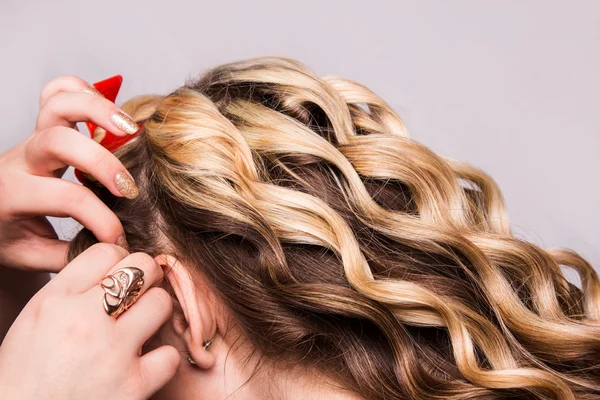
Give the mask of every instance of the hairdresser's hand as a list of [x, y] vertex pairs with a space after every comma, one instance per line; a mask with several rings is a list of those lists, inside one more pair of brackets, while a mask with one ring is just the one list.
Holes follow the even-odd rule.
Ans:
[[[79, 133], [75, 128], [75, 123], [81, 121], [91, 121], [115, 134], [126, 135], [128, 117], [118, 113], [120, 109], [113, 103], [98, 94], [94, 94], [84, 91], [90, 87], [85, 81], [75, 77], [60, 77], [48, 83], [43, 89], [40, 96], [40, 109], [33, 133], [19, 145], [0, 156], [0, 265], [29, 270], [58, 271], [66, 264], [67, 243], [60, 241], [45, 216], [72, 217], [91, 230], [101, 242], [122, 244], [126, 245], [122, 226], [115, 214], [88, 189], [80, 185], [60, 179], [67, 166], [73, 166], [92, 175], [117, 196], [135, 197], [137, 190], [135, 184], [127, 186], [129, 175], [125, 168], [115, 156], [93, 140]], [[129, 133], [134, 133], [138, 125], [132, 124]]]
[[[162, 268], [149, 256], [142, 253], [131, 254], [116, 245], [96, 244], [76, 258], [31, 299], [12, 326], [0, 348], [0, 398], [20, 400], [61, 399], [80, 400], [99, 399], [126, 400], [146, 399], [163, 386], [173, 377], [180, 363], [180, 354], [172, 346], [163, 346], [141, 356], [141, 347], [169, 317], [172, 311], [172, 302], [166, 290], [151, 286], [163, 278]], [[104, 290], [98, 285], [104, 276], [126, 266], [133, 266], [144, 270], [142, 293], [137, 302], [117, 318], [108, 316], [103, 307]]]

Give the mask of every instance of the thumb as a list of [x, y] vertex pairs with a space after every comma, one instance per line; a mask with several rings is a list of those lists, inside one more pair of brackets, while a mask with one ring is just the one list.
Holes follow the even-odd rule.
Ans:
[[36, 236], [32, 236], [26, 240], [19, 241], [14, 243], [3, 257], [7, 265], [26, 270], [41, 272], [58, 272], [67, 264], [67, 258], [68, 242], [59, 240]]
[[147, 392], [145, 398], [149, 398], [169, 382], [177, 372], [180, 364], [181, 357], [178, 351], [172, 346], [164, 345], [144, 355], [140, 359], [140, 383]]

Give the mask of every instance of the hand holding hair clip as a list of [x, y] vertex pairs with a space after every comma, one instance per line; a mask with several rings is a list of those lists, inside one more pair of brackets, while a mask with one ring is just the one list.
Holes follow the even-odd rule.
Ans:
[[[89, 121], [85, 123], [88, 129], [90, 137], [108, 150], [113, 152], [136, 136], [139, 132], [131, 135], [119, 136], [113, 134], [100, 127], [94, 123]], [[105, 97], [105, 98], [114, 103], [121, 87], [123, 79], [121, 75], [117, 75], [95, 83], [92, 86]], [[82, 172], [76, 169], [75, 174], [76, 178], [82, 183], [86, 180]], [[141, 128], [143, 124], [138, 124], [139, 128]]]

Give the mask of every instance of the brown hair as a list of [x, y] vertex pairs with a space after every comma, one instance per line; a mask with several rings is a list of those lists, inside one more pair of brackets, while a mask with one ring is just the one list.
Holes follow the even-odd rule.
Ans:
[[[207, 277], [252, 345], [269, 362], [289, 362], [316, 368], [367, 399], [570, 398], [593, 399], [600, 395], [600, 283], [594, 269], [580, 256], [569, 250], [546, 250], [512, 236], [499, 188], [485, 173], [469, 165], [441, 157], [410, 138], [399, 116], [381, 99], [357, 83], [337, 78], [319, 78], [295, 60], [262, 58], [220, 66], [166, 96], [141, 96], [122, 107], [144, 125], [142, 133], [116, 152], [140, 186], [140, 196], [134, 201], [114, 197], [104, 188], [89, 184], [99, 197], [114, 210], [122, 222], [132, 251], [175, 254]], [[90, 231], [82, 230], [71, 244], [71, 258], [96, 241]], [[582, 277], [582, 290], [565, 280], [559, 266], [574, 268]]]

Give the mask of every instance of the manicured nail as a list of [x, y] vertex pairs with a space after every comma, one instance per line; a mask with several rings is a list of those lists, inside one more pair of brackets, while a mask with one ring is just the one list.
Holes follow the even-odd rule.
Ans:
[[122, 111], [116, 111], [111, 117], [112, 122], [122, 131], [128, 134], [134, 134], [139, 130], [139, 126], [133, 121], [134, 120]]
[[103, 94], [93, 87], [91, 86], [85, 88], [82, 90], [85, 94], [86, 93], [102, 97], [106, 97]]
[[119, 191], [122, 195], [128, 199], [135, 199], [139, 194], [139, 190], [134, 181], [127, 173], [123, 172], [118, 172], [115, 176], [115, 183]]
[[130, 249], [127, 241], [124, 235], [122, 235], [117, 239], [116, 244], [121, 247], [128, 251]]

